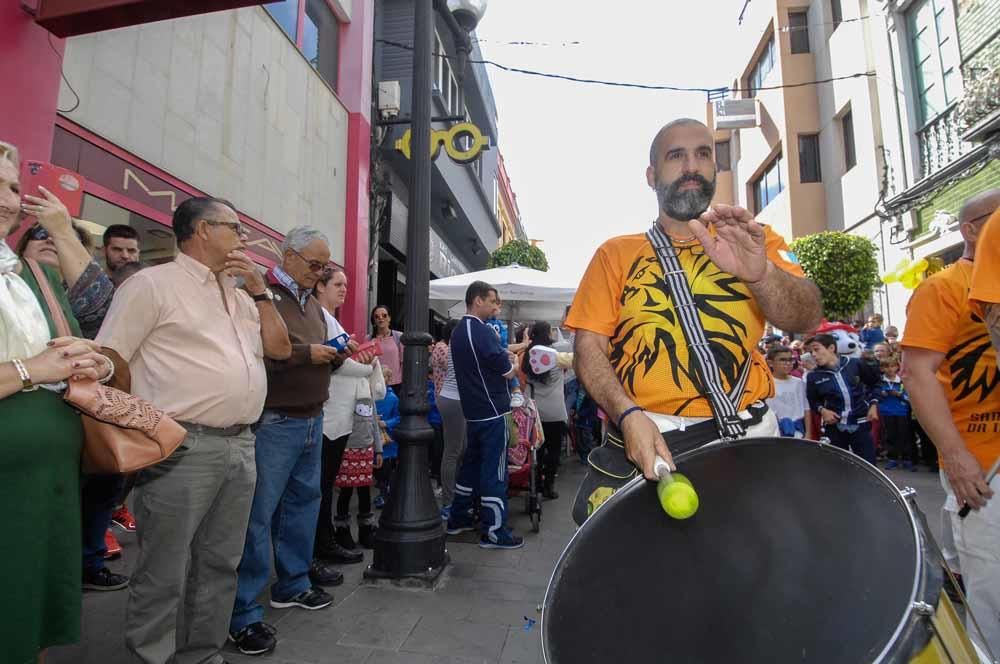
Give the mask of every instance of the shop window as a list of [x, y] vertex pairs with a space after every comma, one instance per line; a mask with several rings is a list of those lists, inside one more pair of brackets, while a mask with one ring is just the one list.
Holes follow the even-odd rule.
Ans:
[[784, 188], [781, 176], [781, 168], [782, 158], [780, 153], [767, 167], [752, 184], [755, 211], [759, 213], [782, 192]]
[[[101, 247], [101, 236], [106, 228], [114, 224], [128, 225], [136, 229], [139, 234], [140, 257], [143, 263], [158, 264], [172, 261], [176, 253], [176, 244], [172, 230], [165, 225], [89, 194], [84, 194], [81, 218], [93, 225], [92, 233], [95, 237], [95, 247]], [[98, 249], [97, 255], [100, 263], [102, 254]]]

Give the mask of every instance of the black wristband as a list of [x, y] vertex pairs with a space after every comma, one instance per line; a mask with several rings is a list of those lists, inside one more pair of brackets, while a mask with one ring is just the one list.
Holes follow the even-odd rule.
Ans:
[[629, 415], [634, 412], [643, 410], [641, 407], [636, 405], [625, 410], [619, 417], [617, 421], [617, 426], [619, 431], [622, 431], [622, 425], [625, 418]]

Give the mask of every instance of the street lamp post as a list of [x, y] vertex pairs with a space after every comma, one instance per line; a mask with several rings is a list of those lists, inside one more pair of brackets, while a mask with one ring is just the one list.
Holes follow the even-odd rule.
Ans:
[[404, 347], [403, 393], [400, 397], [401, 422], [393, 434], [399, 444], [399, 460], [388, 500], [382, 512], [375, 540], [374, 559], [364, 575], [369, 579], [410, 579], [418, 583], [432, 584], [449, 561], [445, 545], [445, 533], [428, 474], [428, 447], [435, 434], [427, 421], [426, 383], [428, 379], [428, 349], [433, 340], [428, 331], [429, 291], [429, 239], [431, 208], [431, 118], [435, 9], [439, 10], [458, 40], [468, 49], [468, 32], [473, 29], [485, 10], [485, 0], [425, 0], [415, 0], [411, 113], [411, 179], [409, 188], [407, 240], [407, 280], [405, 329], [402, 340]]

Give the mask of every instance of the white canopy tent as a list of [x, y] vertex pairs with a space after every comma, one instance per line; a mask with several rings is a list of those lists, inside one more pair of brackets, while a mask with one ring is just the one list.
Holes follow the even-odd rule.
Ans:
[[561, 321], [566, 307], [573, 301], [578, 285], [561, 281], [549, 273], [513, 264], [512, 265], [433, 280], [429, 283], [431, 306], [440, 311], [448, 311], [450, 316], [459, 317], [465, 313], [464, 297], [468, 286], [475, 281], [483, 281], [495, 287], [503, 302], [502, 319], [522, 321], [532, 320]]

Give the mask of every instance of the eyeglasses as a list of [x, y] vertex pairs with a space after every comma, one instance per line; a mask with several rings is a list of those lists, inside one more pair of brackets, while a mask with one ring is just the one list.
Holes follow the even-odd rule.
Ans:
[[289, 248], [291, 252], [303, 261], [308, 264], [309, 270], [313, 272], [321, 272], [325, 270], [327, 266], [326, 263], [308, 259], [296, 250]]
[[209, 219], [202, 219], [208, 224], [212, 226], [225, 226], [231, 228], [238, 236], [243, 237], [248, 235], [248, 232], [245, 226], [240, 222], [232, 222]]
[[34, 241], [43, 241], [49, 239], [50, 235], [47, 229], [39, 225], [36, 225], [29, 230], [28, 233], [29, 240]]

